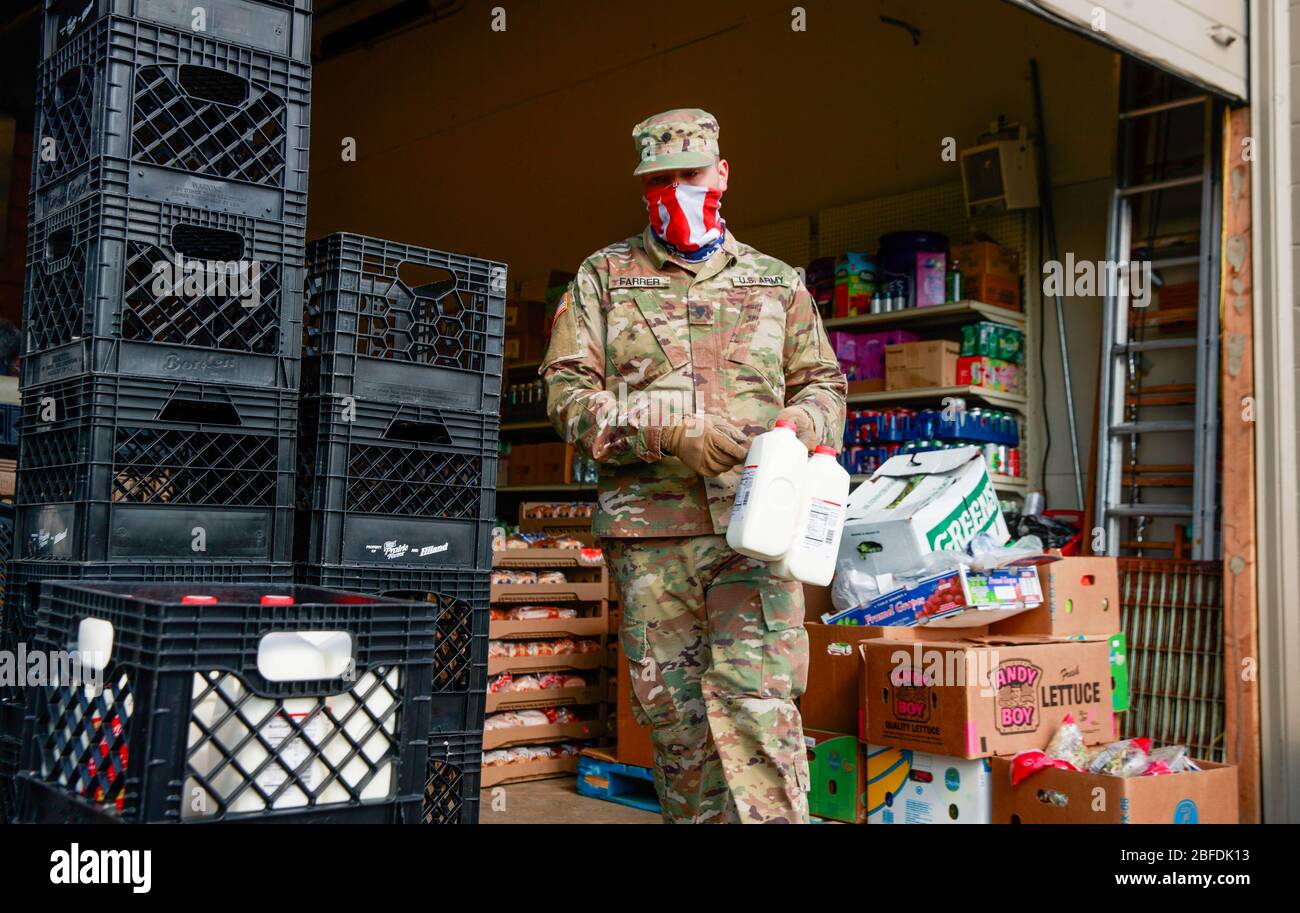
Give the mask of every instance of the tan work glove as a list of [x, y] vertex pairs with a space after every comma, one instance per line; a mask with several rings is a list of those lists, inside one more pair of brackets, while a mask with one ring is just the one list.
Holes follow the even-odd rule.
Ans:
[[726, 421], [707, 415], [691, 415], [683, 416], [683, 421], [664, 428], [660, 435], [660, 452], [675, 456], [691, 470], [704, 477], [716, 477], [742, 463], [748, 454], [748, 441], [742, 432]]
[[821, 443], [818, 438], [811, 418], [805, 409], [798, 407], [789, 407], [782, 410], [778, 415], [776, 420], [784, 420], [793, 421], [797, 428], [796, 434], [798, 439], [810, 452]]

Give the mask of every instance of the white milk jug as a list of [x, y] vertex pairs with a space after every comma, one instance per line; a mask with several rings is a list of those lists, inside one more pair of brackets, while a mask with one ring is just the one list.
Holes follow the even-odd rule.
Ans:
[[799, 502], [799, 495], [808, 458], [807, 448], [797, 439], [794, 422], [778, 420], [773, 429], [756, 437], [747, 455], [737, 489], [727, 533], [727, 543], [735, 552], [763, 561], [772, 561], [781, 558], [791, 545]]
[[806, 466], [792, 543], [789, 550], [772, 568], [773, 574], [781, 578], [819, 586], [828, 586], [834, 576], [850, 485], [850, 474], [838, 463], [836, 450], [827, 446], [818, 446]]

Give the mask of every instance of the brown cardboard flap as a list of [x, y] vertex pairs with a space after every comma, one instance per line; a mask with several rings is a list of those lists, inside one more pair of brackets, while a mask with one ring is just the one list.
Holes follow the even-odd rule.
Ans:
[[1197, 761], [1202, 771], [1147, 777], [1120, 777], [1047, 768], [1013, 786], [1010, 781], [1010, 758], [994, 757], [991, 761], [993, 777], [993, 823], [1054, 824], [1150, 824], [1199, 823], [1233, 824], [1238, 822], [1237, 769], [1231, 765]]

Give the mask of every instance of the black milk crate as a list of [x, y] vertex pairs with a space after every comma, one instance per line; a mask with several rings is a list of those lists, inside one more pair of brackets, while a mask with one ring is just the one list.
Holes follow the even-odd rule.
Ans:
[[[33, 638], [42, 585], [49, 581], [97, 581], [127, 583], [216, 584], [293, 583], [295, 575], [293, 564], [248, 562], [226, 563], [211, 561], [105, 563], [101, 562], [35, 561], [13, 560], [9, 565], [9, 577], [3, 622], [0, 626], [0, 648], [17, 657], [20, 644], [30, 644]], [[0, 685], [0, 703], [21, 701], [23, 691], [20, 687]]]
[[91, 192], [108, 192], [305, 225], [306, 215], [311, 67], [289, 58], [136, 19], [109, 16], [92, 23], [41, 64], [38, 70], [33, 153], [33, 201], [37, 220]]
[[[47, 58], [74, 40], [101, 18], [111, 15], [149, 21], [184, 32], [192, 31], [217, 40], [242, 45], [308, 63], [311, 58], [310, 24], [311, 20], [311, 0], [222, 0], [216, 3], [202, 3], [185, 0], [45, 0], [42, 48], [42, 59]], [[195, 17], [201, 9], [202, 19]]]
[[490, 572], [474, 570], [419, 570], [367, 566], [314, 564], [299, 566], [298, 579], [308, 584], [352, 590], [397, 598], [415, 598], [433, 601], [445, 607], [440, 620], [431, 706], [431, 733], [449, 733], [481, 730], [484, 718], [487, 672], [487, 647], [489, 626]]
[[20, 746], [20, 738], [0, 734], [0, 824], [9, 822], [15, 813], [14, 797], [14, 783]]
[[296, 549], [296, 559], [304, 563], [361, 564], [415, 568], [461, 567], [487, 569], [491, 564], [490, 536], [495, 514], [499, 418], [496, 414], [367, 401], [337, 395], [301, 398]]
[[291, 560], [297, 399], [293, 392], [96, 375], [24, 389], [17, 486], [14, 555], [23, 559], [78, 561], [244, 560], [270, 562]]
[[14, 533], [14, 505], [3, 501], [0, 505], [0, 609], [3, 609], [8, 581], [8, 566], [13, 555]]
[[[339, 394], [392, 403], [434, 405], [473, 411], [499, 412], [503, 350], [506, 267], [503, 263], [339, 232], [308, 243], [303, 393]], [[408, 270], [434, 270], [440, 278], [428, 282], [429, 275], [411, 277]]]
[[[25, 822], [112, 821], [143, 823], [267, 821], [306, 823], [420, 823], [428, 768], [428, 706], [438, 605], [289, 584], [207, 586], [200, 595], [215, 599], [211, 604], [183, 604], [194, 588], [163, 585], [59, 583], [44, 591], [35, 640], [44, 650], [69, 649], [92, 659], [73, 666], [65, 684], [28, 688], [17, 784], [18, 819]], [[267, 597], [289, 598], [292, 604], [267, 604]]]
[[482, 749], [482, 730], [470, 732], [431, 734], [429, 738], [429, 760], [424, 799], [423, 824], [478, 824]]
[[17, 446], [17, 422], [20, 410], [17, 403], [0, 403], [0, 452], [7, 448], [11, 449]]
[[94, 195], [33, 224], [29, 237], [27, 275], [22, 332], [24, 386], [30, 386], [92, 372], [226, 383], [293, 390], [297, 388], [302, 316], [302, 231], [283, 223], [110, 195]]

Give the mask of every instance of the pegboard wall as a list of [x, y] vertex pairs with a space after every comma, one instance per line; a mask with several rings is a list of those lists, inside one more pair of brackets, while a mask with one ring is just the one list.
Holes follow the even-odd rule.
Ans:
[[769, 256], [775, 257], [796, 268], [806, 267], [813, 258], [813, 243], [810, 217], [801, 217], [733, 231], [738, 240]]
[[972, 218], [968, 217], [961, 182], [957, 182], [822, 210], [817, 217], [817, 257], [835, 256], [846, 251], [877, 251], [881, 236], [893, 231], [910, 230], [936, 231], [948, 236], [951, 243], [962, 243], [979, 234], [986, 235], [1005, 247], [1018, 251], [1024, 263], [1027, 253], [1026, 221], [1024, 210]]

